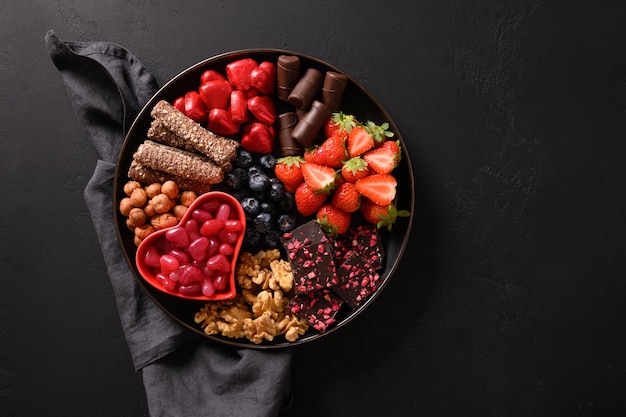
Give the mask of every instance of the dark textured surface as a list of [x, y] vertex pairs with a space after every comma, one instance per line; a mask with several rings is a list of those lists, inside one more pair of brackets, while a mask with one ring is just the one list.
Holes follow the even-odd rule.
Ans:
[[139, 374], [134, 373], [82, 192], [94, 168], [96, 155], [76, 122], [59, 75], [46, 53], [42, 37], [51, 28], [64, 40], [117, 42], [132, 51], [162, 83], [196, 61], [229, 50], [257, 47], [285, 48], [317, 56], [353, 75], [381, 101], [405, 137], [416, 175], [417, 208], [410, 248], [396, 276], [372, 306], [345, 329], [297, 349], [294, 358], [294, 404], [283, 416], [423, 415], [434, 416], [485, 416], [626, 415], [626, 339], [624, 331], [626, 262], [624, 258], [625, 219], [626, 40], [622, 26], [625, 15], [620, 5], [557, 1], [414, 1], [393, 7], [387, 2], [313, 2], [296, 6], [288, 2], [193, 1], [182, 4], [144, 0], [99, 2], [97, 6], [75, 1], [24, 2], [8, 0], [0, 8], [0, 162], [2, 204], [0, 218], [0, 415], [76, 415], [135, 416], [148, 415]]

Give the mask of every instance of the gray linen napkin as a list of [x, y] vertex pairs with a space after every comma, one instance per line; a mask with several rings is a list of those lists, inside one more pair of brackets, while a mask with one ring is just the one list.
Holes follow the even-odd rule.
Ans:
[[141, 372], [151, 416], [273, 416], [289, 405], [291, 398], [291, 365], [292, 349], [264, 350], [235, 348], [206, 339], [187, 330], [164, 313], [140, 288], [124, 258], [114, 228], [112, 200], [114, 169], [126, 131], [142, 107], [158, 89], [156, 80], [131, 53], [119, 45], [108, 42], [62, 42], [51, 29], [44, 38], [50, 57], [60, 73], [76, 115], [99, 156], [93, 175], [83, 193], [98, 237], [107, 271], [115, 296], [121, 324], [128, 344], [135, 369]]

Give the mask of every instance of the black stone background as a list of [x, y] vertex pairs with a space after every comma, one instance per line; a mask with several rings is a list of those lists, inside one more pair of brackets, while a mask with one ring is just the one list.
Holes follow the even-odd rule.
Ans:
[[117, 42], [131, 50], [162, 83], [195, 62], [229, 50], [257, 47], [283, 48], [318, 56], [354, 76], [381, 101], [401, 131], [412, 159], [416, 181], [416, 214], [408, 251], [396, 275], [373, 305], [346, 328], [316, 342], [298, 347], [294, 357], [294, 405], [281, 416], [626, 416], [625, 260], [626, 48], [622, 2], [480, 0], [476, 1], [340, 1], [292, 2], [105, 0], [98, 2], [5, 0], [0, 7], [0, 283], [0, 411], [5, 415], [147, 416], [140, 374], [134, 372], [118, 320], [112, 292], [82, 194], [97, 159], [74, 115], [59, 75], [48, 56], [42, 38], [52, 28], [64, 40]]

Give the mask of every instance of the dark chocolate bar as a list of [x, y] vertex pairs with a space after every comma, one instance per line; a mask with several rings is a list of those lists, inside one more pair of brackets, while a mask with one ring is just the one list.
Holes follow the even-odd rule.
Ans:
[[321, 333], [325, 332], [332, 324], [336, 322], [336, 316], [344, 303], [342, 299], [327, 289], [323, 289], [318, 291], [304, 294], [298, 294], [288, 303], [287, 308], [295, 315], [301, 318], [305, 318], [309, 324], [311, 326]]
[[352, 253], [358, 253], [366, 259], [373, 269], [378, 270], [383, 267], [384, 255], [384, 247], [378, 230], [375, 225], [365, 224], [352, 227], [343, 235], [339, 235], [332, 238], [332, 243], [335, 254], [337, 264], [340, 264], [350, 257]]
[[364, 257], [353, 251], [352, 253], [341, 265], [336, 268], [338, 283], [332, 289], [353, 309], [357, 307], [368, 298], [373, 293], [377, 290], [380, 276]]

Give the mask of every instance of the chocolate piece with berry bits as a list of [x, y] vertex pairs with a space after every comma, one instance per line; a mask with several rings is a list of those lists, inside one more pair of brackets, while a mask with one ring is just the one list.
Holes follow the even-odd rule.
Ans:
[[360, 305], [373, 293], [377, 290], [380, 276], [364, 257], [353, 251], [351, 255], [337, 268], [338, 284], [331, 289], [338, 295], [352, 308], [356, 308]]
[[305, 293], [329, 287], [338, 284], [335, 268], [334, 256], [332, 247], [328, 241], [315, 244], [311, 244], [294, 249], [287, 253], [291, 265], [294, 279], [296, 293]]
[[325, 332], [332, 324], [336, 322], [336, 316], [344, 303], [342, 299], [327, 289], [323, 289], [315, 292], [300, 294], [293, 298], [289, 303], [287, 307], [293, 314], [301, 318], [305, 318], [311, 326], [321, 333]]
[[340, 235], [332, 239], [332, 243], [335, 255], [337, 265], [339, 265], [349, 258], [353, 253], [357, 253], [364, 257], [374, 270], [378, 270], [383, 267], [384, 255], [384, 247], [378, 230], [375, 225], [365, 224], [350, 228], [344, 235]]
[[316, 244], [328, 241], [328, 238], [317, 221], [312, 220], [299, 226], [290, 232], [283, 234], [281, 241], [286, 251], [289, 253], [298, 248], [312, 244]]

